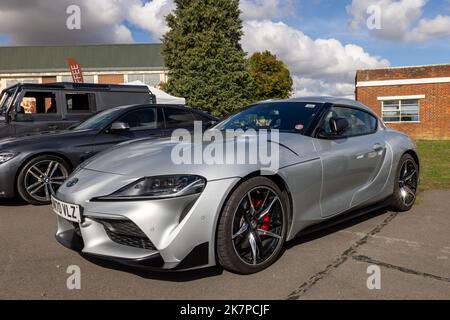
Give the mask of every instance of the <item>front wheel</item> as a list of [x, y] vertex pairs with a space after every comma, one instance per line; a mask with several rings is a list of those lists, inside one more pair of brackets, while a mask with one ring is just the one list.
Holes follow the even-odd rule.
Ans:
[[402, 156], [398, 166], [396, 177], [392, 202], [389, 208], [391, 211], [402, 212], [409, 211], [415, 203], [416, 199], [416, 195], [418, 190], [419, 174], [418, 164], [412, 156], [408, 154]]
[[55, 194], [58, 189], [68, 177], [70, 171], [69, 166], [66, 161], [57, 156], [44, 155], [35, 158], [27, 162], [20, 171], [17, 181], [17, 188], [18, 192], [23, 199], [29, 203], [35, 205], [40, 205], [49, 204], [51, 200], [51, 196]]
[[278, 259], [283, 247], [286, 238], [287, 228], [287, 203], [286, 196], [273, 181], [264, 177], [256, 177], [242, 183], [231, 195], [226, 203], [219, 221], [217, 233], [217, 253], [219, 263], [225, 268], [231, 271], [242, 274], [249, 274], [258, 272], [266, 268]]

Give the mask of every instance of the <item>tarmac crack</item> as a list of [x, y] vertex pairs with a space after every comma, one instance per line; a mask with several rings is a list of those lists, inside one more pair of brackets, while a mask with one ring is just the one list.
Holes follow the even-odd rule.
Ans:
[[408, 274], [419, 276], [426, 278], [437, 280], [439, 281], [450, 282], [450, 278], [443, 277], [424, 272], [418, 271], [411, 269], [399, 266], [394, 265], [376, 260], [366, 256], [360, 255], [358, 256], [353, 256], [352, 258], [357, 261], [375, 265], [402, 272]]
[[321, 280], [330, 274], [334, 270], [336, 269], [344, 263], [351, 257], [355, 254], [360, 247], [367, 243], [370, 238], [377, 234], [393, 220], [399, 213], [393, 212], [388, 215], [384, 220], [373, 229], [347, 249], [335, 260], [330, 264], [323, 270], [311, 276], [307, 281], [302, 284], [295, 290], [288, 295], [287, 300], [297, 300], [301, 298], [304, 294]]

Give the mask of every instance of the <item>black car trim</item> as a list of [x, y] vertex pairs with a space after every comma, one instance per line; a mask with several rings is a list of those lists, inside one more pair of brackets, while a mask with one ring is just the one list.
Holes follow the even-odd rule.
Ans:
[[189, 269], [205, 265], [207, 265], [209, 261], [209, 242], [205, 242], [195, 247], [173, 270], [178, 270]]
[[298, 232], [294, 237], [294, 239], [303, 236], [343, 223], [364, 215], [380, 210], [387, 207], [390, 203], [392, 196], [389, 196], [373, 204], [366, 206], [359, 206], [335, 215], [329, 218], [324, 218], [324, 221], [318, 223], [304, 229]]
[[56, 234], [55, 237], [58, 242], [62, 245], [67, 248], [75, 251], [80, 252], [83, 250], [84, 246], [84, 242], [81, 236], [78, 235], [75, 229], [70, 229], [70, 230], [60, 233]]
[[100, 255], [89, 253], [81, 253], [81, 255], [87, 259], [92, 259], [99, 260], [105, 262], [109, 262], [128, 267], [137, 269], [141, 269], [159, 271], [164, 271], [163, 267], [165, 263], [163, 259], [159, 253], [156, 253], [143, 258], [137, 259], [129, 259], [113, 257]]

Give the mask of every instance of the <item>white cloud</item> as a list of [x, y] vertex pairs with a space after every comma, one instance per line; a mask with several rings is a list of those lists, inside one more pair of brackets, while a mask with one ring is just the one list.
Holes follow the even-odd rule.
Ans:
[[243, 48], [250, 53], [257, 51], [268, 50], [274, 53], [286, 63], [293, 75], [296, 88], [296, 95], [310, 94], [344, 96], [351, 97], [354, 93], [354, 79], [356, 70], [362, 68], [372, 68], [390, 66], [387, 60], [372, 56], [359, 46], [351, 44], [345, 45], [335, 39], [312, 39], [303, 33], [281, 22], [276, 23], [268, 20], [260, 21], [251, 20], [244, 22]]
[[[87, 1], [81, 0], [57, 0], [24, 0], [20, 1], [4, 0], [0, 2], [0, 34], [8, 36], [14, 45], [84, 43], [120, 43], [134, 42], [131, 32], [124, 24], [127, 12], [126, 8], [130, 1], [126, 0], [91, 0]], [[78, 5], [81, 10], [81, 30], [68, 30], [66, 26], [67, 15], [66, 10], [69, 5]]]
[[423, 42], [431, 38], [436, 38], [450, 36], [450, 16], [445, 16], [439, 15], [435, 18], [430, 20], [428, 19], [423, 19], [419, 22], [417, 27], [412, 30], [408, 37], [409, 40], [414, 41], [419, 41]]
[[[351, 4], [347, 6], [347, 12], [352, 16], [352, 20], [350, 24], [353, 28], [367, 28], [371, 34], [378, 38], [395, 41], [416, 42], [423, 42], [435, 38], [450, 36], [450, 16], [444, 16], [440, 15], [432, 19], [427, 19], [423, 17], [423, 9], [429, 0], [353, 0]], [[367, 11], [369, 7], [374, 5], [379, 6], [381, 15], [381, 28], [370, 30], [367, 27], [367, 19], [370, 17]]]
[[[43, 44], [103, 43], [126, 43], [133, 42], [133, 36], [126, 24], [131, 24], [146, 31], [157, 40], [167, 31], [165, 16], [173, 10], [175, 6], [173, 0], [155, 0], [148, 2], [141, 0], [61, 0], [56, 1], [52, 0], [3, 0], [0, 4], [0, 35], [7, 35], [15, 45]], [[69, 5], [78, 5], [81, 10], [81, 30], [67, 30], [66, 25], [67, 14], [66, 10]]]
[[165, 20], [165, 18], [175, 7], [173, 0], [155, 0], [143, 4], [139, 1], [133, 3], [129, 8], [129, 18], [130, 22], [142, 29], [152, 34], [155, 39], [160, 39], [168, 30]]

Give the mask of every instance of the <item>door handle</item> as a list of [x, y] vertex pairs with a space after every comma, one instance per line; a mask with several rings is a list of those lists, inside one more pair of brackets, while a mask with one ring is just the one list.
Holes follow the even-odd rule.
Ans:
[[50, 125], [49, 124], [48, 129], [53, 130], [55, 130], [59, 128], [57, 125]]
[[383, 150], [383, 148], [382, 144], [378, 143], [376, 143], [375, 145], [374, 143], [373, 150], [375, 151], [379, 151]]

